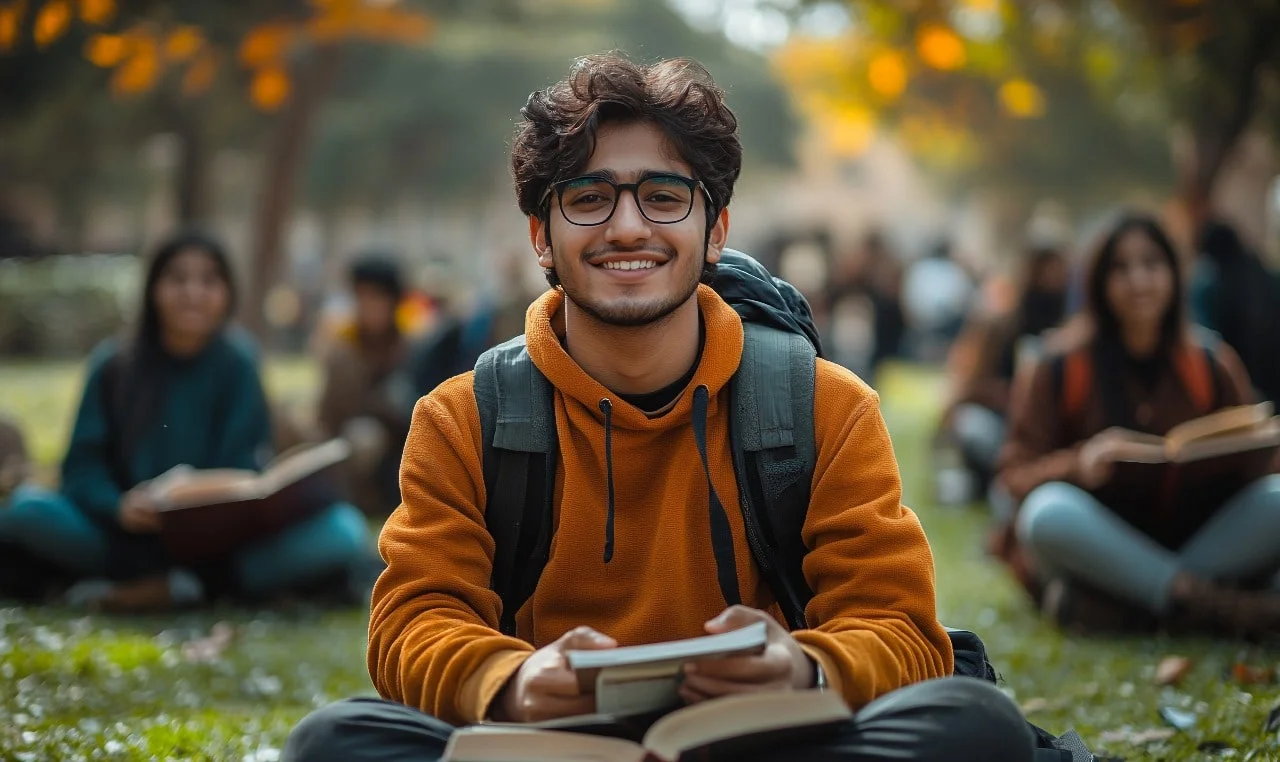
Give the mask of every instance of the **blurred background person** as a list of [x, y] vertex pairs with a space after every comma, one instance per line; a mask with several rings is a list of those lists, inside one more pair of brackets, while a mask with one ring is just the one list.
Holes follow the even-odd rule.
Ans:
[[480, 355], [489, 348], [523, 333], [525, 312], [536, 294], [524, 278], [523, 258], [513, 253], [502, 258], [495, 278], [482, 286], [481, 295], [472, 302], [462, 297], [460, 285], [442, 273], [436, 274], [439, 281], [432, 285], [440, 313], [432, 328], [413, 347], [409, 361], [409, 372], [412, 385], [418, 395], [426, 395], [442, 382], [456, 375], [472, 370]]
[[1057, 246], [1033, 245], [1023, 254], [1013, 308], [1009, 311], [981, 302], [973, 308], [959, 337], [949, 352], [947, 370], [951, 397], [943, 412], [934, 453], [945, 456], [935, 463], [940, 499], [949, 504], [967, 503], [988, 491], [1006, 435], [1006, 420], [1015, 370], [1020, 352], [1028, 352], [1044, 333], [1060, 325], [1067, 315], [1068, 259]]
[[385, 516], [399, 504], [399, 465], [413, 410], [418, 397], [408, 365], [411, 327], [401, 325], [406, 288], [400, 264], [394, 256], [381, 252], [366, 252], [357, 257], [349, 267], [348, 280], [353, 308], [350, 319], [329, 341], [321, 343], [322, 388], [315, 412], [321, 438], [344, 437], [353, 444], [353, 456], [346, 465], [348, 484], [354, 502], [368, 515]]
[[874, 383], [875, 372], [883, 362], [899, 356], [905, 327], [900, 297], [902, 270], [880, 232], [873, 229], [865, 235], [860, 244], [836, 261], [828, 291], [824, 299], [830, 306], [830, 359], [852, 370], [869, 383]]
[[1268, 584], [1280, 568], [1280, 477], [1250, 470], [1215, 475], [1208, 482], [1182, 485], [1196, 496], [1193, 509], [1171, 507], [1181, 494], [1161, 494], [1156, 485], [1112, 482], [1111, 476], [1121, 441], [1112, 427], [1156, 435], [1216, 409], [1253, 402], [1253, 389], [1237, 355], [1227, 344], [1201, 337], [1187, 323], [1178, 258], [1169, 239], [1155, 218], [1129, 213], [1111, 228], [1089, 263], [1084, 330], [1055, 336], [1022, 385], [1017, 385], [1010, 413], [1008, 443], [1002, 455], [998, 479], [1020, 505], [999, 551], [1050, 618], [1061, 625], [1084, 630], [1148, 629], [1158, 624], [1174, 629], [1252, 635], [1280, 632], [1280, 591], [1240, 589], [1252, 583]]
[[1198, 323], [1217, 332], [1238, 353], [1261, 398], [1280, 403], [1280, 275], [1270, 271], [1253, 251], [1246, 247], [1236, 230], [1225, 222], [1214, 220], [1207, 223], [1201, 231], [1190, 290], [1193, 315]]
[[259, 376], [256, 348], [229, 323], [236, 298], [228, 256], [216, 240], [198, 233], [181, 233], [158, 246], [145, 276], [141, 314], [132, 335], [123, 341], [108, 340], [94, 351], [67, 453], [62, 462], [60, 491], [54, 492], [32, 485], [19, 486], [0, 513], [0, 541], [11, 542], [83, 580], [66, 592], [69, 604], [120, 611], [160, 609], [203, 602], [222, 592], [262, 599], [331, 577], [348, 600], [358, 600], [370, 582], [371, 534], [360, 513], [348, 503], [334, 503], [269, 539], [245, 546], [224, 562], [195, 570], [172, 565], [159, 536], [158, 505], [147, 483], [173, 468], [260, 470], [271, 455], [271, 428], [266, 399]]
[[975, 285], [969, 272], [954, 258], [951, 242], [945, 239], [935, 244], [929, 255], [914, 262], [907, 267], [903, 278], [901, 299], [907, 327], [907, 339], [910, 356], [924, 362], [938, 362], [943, 359], [951, 344], [959, 334], [975, 293]]

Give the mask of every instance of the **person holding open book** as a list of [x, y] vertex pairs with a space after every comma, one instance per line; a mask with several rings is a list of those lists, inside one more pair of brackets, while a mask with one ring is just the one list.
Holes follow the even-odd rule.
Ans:
[[96, 349], [89, 360], [88, 375], [57, 492], [22, 486], [0, 510], [0, 540], [16, 541], [36, 556], [52, 561], [84, 579], [67, 592], [71, 602], [115, 610], [153, 609], [200, 602], [221, 586], [252, 597], [264, 597], [333, 575], [354, 583], [368, 572], [372, 538], [359, 510], [338, 501], [275, 536], [239, 549], [226, 562], [195, 570], [173, 566], [159, 537], [161, 506], [150, 482], [174, 468], [258, 470], [270, 454], [270, 421], [253, 346], [228, 326], [235, 298], [230, 262], [218, 241], [193, 231], [176, 235], [160, 245], [146, 272], [141, 315], [133, 336], [123, 341], [109, 340]]
[[[402, 503], [384, 527], [379, 545], [388, 566], [374, 588], [368, 654], [369, 670], [382, 699], [354, 699], [316, 711], [294, 728], [282, 757], [289, 761], [440, 759], [455, 727], [491, 721], [525, 723], [605, 711], [590, 679], [570, 666], [576, 653], [692, 638], [760, 626], [759, 650], [684, 663], [675, 703], [698, 704], [744, 693], [787, 696], [815, 690], [834, 694], [850, 716], [829, 737], [762, 744], [735, 760], [1031, 760], [1034, 739], [1014, 704], [989, 682], [954, 676], [952, 643], [937, 619], [932, 554], [917, 517], [902, 504], [899, 472], [875, 393], [849, 371], [809, 354], [815, 464], [802, 532], [805, 580], [814, 595], [792, 628], [753, 554], [761, 537], [744, 518], [730, 432], [739, 369], [799, 379], [786, 360], [762, 367], [744, 348], [770, 351], [711, 283], [725, 254], [730, 197], [742, 163], [736, 119], [705, 69], [687, 58], [640, 65], [614, 55], [579, 59], [566, 80], [530, 95], [514, 140], [513, 167], [520, 210], [528, 217], [531, 245], [552, 286], [528, 309], [524, 336], [485, 355], [509, 359], [546, 386], [555, 448], [543, 488], [522, 493], [554, 505], [549, 552], [541, 572], [516, 580], [531, 587], [525, 604], [508, 611], [491, 585], [521, 545], [502, 542], [497, 515], [511, 506], [485, 503], [504, 478], [487, 485], [489, 396], [482, 406], [480, 372], [446, 381], [418, 403], [401, 470]], [[494, 438], [507, 463], [520, 454], [513, 443]], [[497, 420], [514, 437], [525, 415]], [[773, 333], [784, 347], [807, 339]], [[775, 397], [755, 404], [787, 407], [792, 401]]]
[[1170, 240], [1155, 218], [1131, 213], [1118, 221], [1095, 252], [1087, 274], [1087, 305], [1083, 320], [1062, 333], [1033, 364], [1020, 369], [1012, 405], [1010, 439], [1003, 453], [999, 480], [1021, 506], [1000, 550], [1051, 618], [1078, 629], [1130, 629], [1156, 626], [1255, 635], [1280, 632], [1280, 595], [1273, 588], [1280, 565], [1280, 476], [1267, 475], [1278, 437], [1269, 406], [1246, 408], [1254, 401], [1248, 376], [1232, 348], [1185, 320], [1181, 270]]

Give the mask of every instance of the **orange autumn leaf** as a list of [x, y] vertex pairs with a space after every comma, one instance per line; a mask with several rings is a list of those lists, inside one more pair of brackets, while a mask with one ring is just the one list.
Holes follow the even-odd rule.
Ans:
[[158, 79], [161, 69], [161, 62], [157, 45], [155, 39], [145, 35], [139, 35], [136, 40], [133, 53], [124, 63], [117, 68], [111, 82], [112, 91], [119, 95], [136, 95], [150, 90]]
[[0, 7], [0, 52], [6, 52], [12, 50], [16, 47], [23, 8], [23, 2], [5, 7]]
[[97, 34], [90, 37], [86, 43], [84, 52], [85, 58], [95, 65], [104, 68], [111, 68], [120, 64], [128, 54], [129, 46], [125, 38], [121, 35], [107, 34]]
[[79, 12], [80, 18], [84, 23], [94, 25], [103, 25], [110, 21], [116, 12], [116, 0], [79, 0]]
[[1017, 118], [1026, 119], [1043, 116], [1046, 110], [1046, 100], [1043, 92], [1035, 84], [1023, 79], [1015, 79], [1006, 82], [999, 88], [998, 95], [1001, 105], [1006, 112]]
[[339, 15], [326, 13], [318, 16], [307, 22], [306, 29], [307, 35], [316, 42], [321, 43], [334, 42], [348, 35], [350, 28], [350, 20]]
[[432, 32], [432, 21], [422, 14], [388, 9], [370, 9], [364, 12], [363, 30], [371, 39], [409, 44], [424, 41]]
[[867, 73], [869, 84], [876, 93], [887, 98], [895, 98], [902, 94], [906, 87], [908, 77], [906, 65], [901, 54], [894, 51], [884, 51], [874, 56], [869, 63]]
[[253, 28], [244, 36], [239, 51], [239, 59], [244, 66], [251, 68], [261, 68], [277, 64], [282, 58], [292, 38], [293, 32], [288, 26], [277, 24], [268, 24]]
[[60, 38], [68, 29], [72, 18], [72, 10], [68, 0], [50, 0], [37, 12], [33, 35], [38, 47], [43, 48]]
[[947, 27], [935, 24], [923, 27], [917, 35], [917, 51], [922, 61], [933, 68], [946, 71], [958, 69], [965, 64], [966, 56], [964, 44], [957, 34]]
[[251, 84], [250, 93], [253, 103], [260, 108], [267, 111], [273, 111], [279, 108], [289, 97], [292, 86], [288, 75], [282, 68], [271, 67], [260, 70], [256, 73]]
[[218, 66], [217, 56], [211, 51], [206, 51], [197, 58], [187, 70], [182, 78], [181, 87], [183, 94], [189, 96], [195, 96], [204, 93], [212, 84], [216, 77]]
[[204, 36], [197, 27], [187, 25], [180, 27], [169, 34], [164, 43], [165, 56], [171, 61], [179, 62], [189, 60], [200, 50], [204, 43]]

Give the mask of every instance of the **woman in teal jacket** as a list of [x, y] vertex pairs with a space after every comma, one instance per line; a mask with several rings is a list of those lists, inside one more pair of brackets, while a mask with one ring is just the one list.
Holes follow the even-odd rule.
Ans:
[[0, 536], [86, 580], [71, 589], [70, 600], [116, 610], [197, 603], [223, 587], [257, 599], [320, 580], [339, 579], [348, 590], [361, 591], [370, 574], [373, 543], [360, 511], [345, 502], [335, 503], [272, 538], [242, 548], [224, 563], [201, 569], [180, 569], [170, 563], [159, 540], [156, 508], [145, 488], [148, 481], [181, 464], [197, 468], [260, 469], [272, 455], [270, 418], [252, 344], [228, 325], [236, 296], [227, 255], [217, 241], [196, 233], [182, 233], [163, 244], [153, 257], [146, 277], [142, 315], [135, 334], [125, 341], [105, 341], [90, 357], [86, 384], [61, 474], [59, 493], [21, 486], [0, 511]]

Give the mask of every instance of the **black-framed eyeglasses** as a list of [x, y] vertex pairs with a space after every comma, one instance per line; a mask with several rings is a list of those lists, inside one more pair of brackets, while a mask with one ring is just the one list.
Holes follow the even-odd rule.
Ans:
[[710, 202], [710, 194], [701, 181], [681, 175], [666, 173], [651, 173], [632, 183], [617, 183], [605, 176], [591, 174], [560, 181], [552, 185], [544, 195], [543, 204], [554, 192], [562, 215], [569, 223], [580, 226], [594, 226], [604, 224], [613, 216], [621, 196], [627, 191], [631, 192], [642, 215], [654, 224], [672, 224], [681, 222], [689, 216], [692, 210], [697, 189], [701, 189]]

